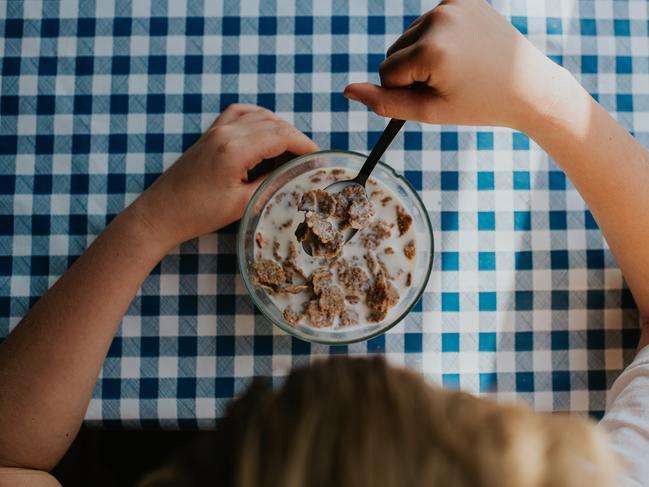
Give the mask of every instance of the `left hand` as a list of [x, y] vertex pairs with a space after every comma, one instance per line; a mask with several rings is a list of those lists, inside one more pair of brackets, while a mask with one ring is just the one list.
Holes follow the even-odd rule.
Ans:
[[190, 148], [137, 199], [128, 211], [134, 212], [162, 246], [167, 249], [192, 238], [221, 228], [239, 219], [247, 202], [262, 181], [263, 177], [251, 182], [247, 182], [247, 171], [257, 165], [261, 160], [277, 156], [288, 150], [298, 155], [318, 150], [317, 146], [304, 134], [269, 110], [253, 105], [234, 104], [228, 107], [194, 145]]

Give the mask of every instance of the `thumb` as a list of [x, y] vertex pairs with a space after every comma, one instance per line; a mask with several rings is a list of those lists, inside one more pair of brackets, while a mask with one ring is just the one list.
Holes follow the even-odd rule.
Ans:
[[442, 116], [443, 98], [431, 88], [414, 90], [409, 88], [387, 88], [367, 83], [355, 83], [347, 86], [343, 95], [352, 100], [357, 101], [367, 106], [373, 111], [379, 115], [386, 117], [432, 123], [438, 122]]

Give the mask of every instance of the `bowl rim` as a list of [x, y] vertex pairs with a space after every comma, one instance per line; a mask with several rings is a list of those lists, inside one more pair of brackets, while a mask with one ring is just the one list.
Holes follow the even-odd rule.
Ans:
[[238, 269], [247, 292], [253, 303], [260, 311], [265, 318], [288, 334], [306, 342], [327, 345], [346, 345], [368, 340], [385, 333], [403, 320], [421, 298], [428, 284], [432, 271], [435, 254], [435, 246], [433, 229], [427, 209], [418, 192], [409, 181], [392, 167], [379, 159], [378, 165], [387, 170], [396, 178], [402, 181], [411, 191], [415, 196], [415, 201], [419, 206], [430, 237], [431, 245], [429, 262], [423, 285], [410, 305], [396, 318], [390, 324], [361, 337], [343, 340], [336, 340], [318, 337], [314, 338], [302, 335], [300, 331], [284, 322], [277, 320], [265, 313], [263, 307], [258, 304], [254, 292], [254, 286], [250, 281], [245, 271], [245, 254], [244, 243], [245, 239], [244, 230], [250, 218], [249, 214], [257, 198], [279, 174], [297, 165], [304, 160], [315, 156], [331, 154], [344, 155], [352, 155], [366, 159], [368, 155], [355, 151], [328, 149], [300, 155], [282, 165], [270, 173], [252, 195], [245, 208], [237, 230], [236, 245]]

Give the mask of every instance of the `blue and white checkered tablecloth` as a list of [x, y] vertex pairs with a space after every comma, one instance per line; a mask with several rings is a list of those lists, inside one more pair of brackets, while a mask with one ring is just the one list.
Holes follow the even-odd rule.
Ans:
[[[244, 389], [253, 375], [280, 377], [291, 367], [328, 354], [385, 354], [394, 363], [408, 365], [435, 382], [508, 399], [518, 396], [540, 410], [603, 412], [606, 390], [632, 354], [638, 329], [634, 304], [605, 241], [579, 195], [555, 164], [527, 136], [504, 129], [426, 126], [409, 122], [386, 155], [386, 160], [404, 174], [423, 195], [436, 234], [437, 252], [432, 277], [421, 301], [403, 322], [383, 336], [350, 346], [330, 347], [303, 343], [278, 331], [254, 309], [235, 267], [235, 226], [182, 245], [160, 263], [135, 298], [111, 347], [87, 413], [88, 421], [146, 426], [209, 426], [221, 415], [228, 400]], [[376, 72], [388, 46], [416, 16], [433, 6], [419, 2], [267, 1], [84, 1], [36, 2], [0, 2], [1, 103], [0, 113], [0, 336], [4, 336], [104, 227], [188, 147], [224, 107], [237, 100], [271, 108], [309, 134], [322, 147], [368, 151], [386, 122], [341, 95], [347, 82], [379, 79]], [[649, 14], [646, 0], [590, 1], [562, 0], [502, 0], [494, 3], [533, 43], [576, 75], [591, 93], [648, 147], [649, 143]]]

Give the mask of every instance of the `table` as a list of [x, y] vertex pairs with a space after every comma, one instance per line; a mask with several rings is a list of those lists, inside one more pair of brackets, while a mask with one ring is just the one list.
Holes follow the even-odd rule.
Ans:
[[[278, 331], [254, 309], [235, 267], [234, 226], [183, 244], [160, 263], [135, 298], [109, 351], [85, 419], [94, 424], [142, 427], [211, 427], [229, 400], [244, 389], [252, 376], [271, 376], [277, 382], [290, 368], [330, 354], [384, 354], [393, 362], [415, 368], [433, 382], [506, 399], [519, 397], [541, 411], [568, 410], [602, 414], [606, 390], [632, 354], [637, 328], [636, 309], [607, 245], [581, 198], [554, 163], [525, 135], [503, 129], [426, 126], [409, 122], [384, 158], [418, 188], [429, 211], [436, 238], [435, 268], [423, 298], [403, 322], [382, 336], [350, 346], [328, 347], [301, 342]], [[237, 101], [268, 106], [309, 134], [322, 147], [368, 151], [386, 121], [342, 97], [342, 90], [349, 81], [377, 80], [377, 69], [388, 46], [417, 15], [432, 6], [414, 1], [358, 2], [209, 1], [163, 1], [33, 2], [1, 3], [0, 209], [0, 336], [4, 336], [104, 227], [188, 147], [223, 108]], [[493, 4], [541, 49], [578, 76], [589, 91], [645, 144], [649, 146], [649, 66], [648, 5], [646, 1], [510, 0]]]

